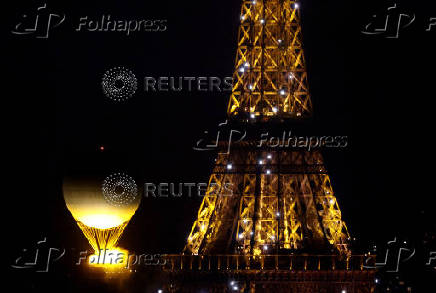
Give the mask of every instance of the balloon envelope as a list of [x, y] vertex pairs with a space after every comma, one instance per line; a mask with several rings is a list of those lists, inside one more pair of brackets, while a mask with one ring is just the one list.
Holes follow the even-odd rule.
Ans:
[[[129, 201], [123, 201], [122, 204], [115, 204], [103, 194], [102, 181], [86, 179], [64, 179], [63, 190], [64, 199], [67, 207], [95, 250], [110, 248], [114, 246], [118, 240], [127, 224], [138, 208], [140, 203], [140, 196], [136, 194], [131, 196]], [[120, 195], [125, 191], [119, 190]], [[110, 196], [117, 196], [117, 193]]]

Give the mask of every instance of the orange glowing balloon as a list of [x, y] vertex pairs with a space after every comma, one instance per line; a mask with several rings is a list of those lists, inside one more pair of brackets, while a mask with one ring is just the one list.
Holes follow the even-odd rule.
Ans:
[[136, 184], [133, 179], [126, 175], [118, 173], [108, 177], [103, 181], [84, 179], [70, 179], [64, 180], [63, 189], [63, 193], [66, 205], [68, 209], [96, 252], [102, 249], [110, 249], [114, 247], [118, 241], [124, 229], [136, 211], [139, 206], [141, 197], [138, 194]]

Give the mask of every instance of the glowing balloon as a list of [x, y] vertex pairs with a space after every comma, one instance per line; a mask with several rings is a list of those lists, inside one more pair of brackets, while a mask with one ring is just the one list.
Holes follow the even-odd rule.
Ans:
[[117, 173], [110, 176], [102, 182], [95, 180], [87, 180], [69, 179], [64, 181], [63, 190], [64, 197], [67, 207], [92, 246], [95, 252], [114, 248], [125, 228], [139, 206], [141, 197], [138, 193], [135, 181], [130, 177], [121, 173]]

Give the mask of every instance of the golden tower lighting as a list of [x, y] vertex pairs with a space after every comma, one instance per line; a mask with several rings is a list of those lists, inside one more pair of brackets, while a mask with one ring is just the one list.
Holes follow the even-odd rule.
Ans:
[[259, 146], [258, 135], [250, 133], [250, 129], [276, 131], [298, 124], [312, 115], [312, 105], [309, 93], [301, 33], [299, 5], [296, 1], [280, 0], [243, 0], [242, 4], [233, 85], [227, 111], [231, 126], [248, 126], [245, 139], [237, 142], [222, 141], [217, 144], [221, 147], [209, 180], [209, 184], [188, 237], [183, 253], [175, 255], [166, 255], [166, 270], [171, 281], [167, 288], [167, 292], [200, 292], [206, 288], [211, 292], [308, 292], [374, 293], [374, 269], [367, 269], [375, 264], [375, 256], [352, 255], [349, 245], [350, 238], [320, 150], [301, 147], [291, 142], [289, 146], [279, 147], [271, 142]]
[[303, 250], [315, 252], [335, 250], [340, 253], [347, 253], [349, 236], [346, 225], [341, 218], [341, 212], [320, 152], [294, 149], [259, 148], [255, 143], [246, 142], [232, 145], [231, 153], [218, 155], [210, 180], [209, 185], [188, 239], [185, 250], [192, 254], [229, 254], [258, 255], [275, 253], [279, 251], [298, 251]]
[[[246, 255], [268, 254], [278, 250], [297, 250], [308, 249], [320, 251], [334, 248], [341, 253], [347, 253], [349, 235], [330, 182], [321, 154], [317, 151], [308, 151], [301, 148], [273, 148], [267, 145], [259, 149], [254, 142], [245, 144], [233, 144], [231, 153], [218, 155], [208, 189], [193, 226], [184, 250], [193, 254], [228, 253], [238, 253]], [[303, 50], [299, 7], [296, 1], [267, 0], [269, 1], [243, 1], [240, 18], [238, 45], [234, 74], [234, 86], [229, 101], [227, 116], [235, 122], [254, 121], [270, 122], [277, 119], [294, 121], [304, 119], [312, 115], [312, 104], [308, 88], [307, 75]], [[225, 196], [230, 192], [233, 196]]]
[[233, 75], [234, 84], [227, 111], [230, 118], [237, 116], [268, 119], [272, 117], [293, 118], [302, 118], [312, 116], [312, 104], [309, 93], [305, 60], [303, 49], [299, 7], [297, 1], [242, 1], [239, 31], [235, 68]]

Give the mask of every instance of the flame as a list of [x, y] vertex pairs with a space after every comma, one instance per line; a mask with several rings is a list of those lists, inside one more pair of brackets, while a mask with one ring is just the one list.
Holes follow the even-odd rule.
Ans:
[[123, 218], [117, 215], [111, 214], [86, 214], [88, 215], [83, 215], [80, 219], [81, 222], [87, 226], [99, 229], [107, 229], [119, 226], [120, 225], [124, 222]]

